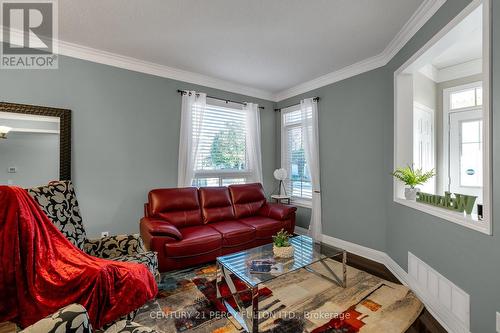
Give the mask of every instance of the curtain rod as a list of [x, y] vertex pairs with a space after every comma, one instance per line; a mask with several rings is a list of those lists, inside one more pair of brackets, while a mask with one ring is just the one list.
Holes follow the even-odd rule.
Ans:
[[[300, 103], [298, 103], [284, 107], [280, 108], [275, 108], [274, 110], [275, 112], [279, 112], [283, 109], [284, 109], [295, 106], [300, 105]], [[320, 97], [315, 97], [314, 96], [313, 101], [318, 102], [320, 99]]]
[[[218, 100], [223, 101], [227, 103], [234, 103], [242, 105], [246, 105], [248, 103], [246, 102], [240, 102], [227, 99], [220, 98], [216, 97], [210, 96], [207, 95], [207, 98], [215, 99]], [[189, 92], [187, 91], [178, 89], [177, 92], [183, 95]], [[260, 109], [265, 109], [265, 107], [261, 106], [257, 107]]]

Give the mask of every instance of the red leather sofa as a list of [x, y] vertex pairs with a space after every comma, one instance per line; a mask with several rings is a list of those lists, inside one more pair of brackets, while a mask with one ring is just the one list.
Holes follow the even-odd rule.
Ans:
[[232, 185], [228, 187], [178, 188], [154, 189], [149, 192], [148, 201], [145, 205], [145, 217], [140, 220], [140, 230], [141, 236], [147, 248], [158, 253], [159, 270], [162, 272], [191, 266], [212, 261], [218, 256], [239, 251], [272, 242], [272, 236], [283, 228], [290, 233], [294, 232], [296, 207], [266, 202], [265, 195], [261, 184], [256, 184]]

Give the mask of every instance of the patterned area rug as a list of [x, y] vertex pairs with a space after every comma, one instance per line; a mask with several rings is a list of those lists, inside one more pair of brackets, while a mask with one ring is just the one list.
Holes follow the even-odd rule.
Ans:
[[[261, 287], [259, 294], [259, 307], [261, 311], [259, 322], [259, 332], [266, 333], [282, 332], [297, 333], [355, 333], [402, 333], [408, 329], [424, 308], [414, 293], [404, 286], [392, 283], [348, 266], [347, 288], [345, 289], [303, 269], [282, 276]], [[200, 267], [161, 274], [160, 292], [157, 299], [148, 303], [140, 309], [134, 321], [165, 333], [242, 333], [242, 329], [233, 318], [226, 313], [225, 308], [215, 296], [215, 264]], [[341, 264], [330, 259], [327, 264], [341, 277]], [[312, 267], [319, 272], [325, 269], [317, 264]]]

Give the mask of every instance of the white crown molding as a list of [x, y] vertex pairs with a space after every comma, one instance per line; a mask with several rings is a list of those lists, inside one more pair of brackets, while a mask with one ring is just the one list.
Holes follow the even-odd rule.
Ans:
[[[209, 76], [158, 64], [114, 53], [88, 47], [81, 45], [60, 40], [56, 40], [58, 47], [57, 54], [62, 55], [129, 70], [190, 83], [222, 90], [267, 100], [272, 101], [274, 97], [272, 93], [267, 91], [216, 78]], [[15, 38], [13, 42], [18, 43], [23, 39], [23, 32], [18, 30], [12, 30]], [[0, 42], [4, 28], [0, 25]]]
[[481, 74], [483, 70], [482, 58], [473, 60], [439, 69], [435, 69], [437, 68], [431, 64], [428, 64], [420, 69], [419, 72], [420, 73], [436, 83], [439, 83], [452, 80], [466, 77], [474, 75]]
[[386, 65], [403, 47], [415, 34], [437, 11], [447, 0], [425, 0], [384, 50], [380, 54], [322, 76], [277, 93], [274, 97], [274, 101], [278, 102], [291, 97], [331, 84], [360, 74]]
[[447, 0], [425, 0], [414, 13], [403, 27], [385, 49], [382, 53], [383, 54], [387, 64], [406, 44], [423, 26], [439, 9]]
[[[58, 54], [129, 70], [186, 82], [263, 99], [276, 102], [313, 90], [386, 65], [442, 5], [447, 0], [425, 0], [382, 53], [322, 76], [290, 88], [278, 93], [274, 93], [197, 73], [183, 70], [105, 51], [96, 49], [73, 43], [57, 40], [58, 46]], [[23, 34], [20, 30], [15, 32], [19, 39]], [[3, 27], [0, 27], [0, 36], [2, 36]]]
[[383, 66], [386, 64], [385, 59], [380, 55], [369, 58], [343, 68], [295, 86], [280, 92], [274, 95], [274, 101], [278, 102], [297, 95], [346, 79]]
[[437, 80], [434, 80], [439, 83], [469, 76], [480, 74], [482, 73], [483, 69], [482, 59], [476, 59], [463, 63], [443, 68], [437, 71]]
[[431, 80], [435, 82], [438, 82], [438, 76], [439, 74], [437, 69], [431, 64], [427, 64], [419, 70], [420, 73], [425, 76]]
[[61, 118], [57, 117], [38, 115], [32, 115], [26, 114], [12, 113], [1, 111], [0, 114], [0, 119], [9, 120], [33, 121], [41, 122], [60, 123], [60, 119]]
[[60, 54], [67, 56], [86, 60], [99, 63], [135, 71], [190, 83], [240, 94], [272, 101], [273, 96], [272, 93], [259, 89], [216, 78], [209, 76], [162, 65], [116, 54], [62, 41], [59, 41], [59, 48]]

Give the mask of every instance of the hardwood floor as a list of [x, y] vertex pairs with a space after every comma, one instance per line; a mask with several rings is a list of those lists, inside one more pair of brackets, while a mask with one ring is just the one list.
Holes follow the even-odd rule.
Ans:
[[[371, 274], [389, 281], [395, 283], [401, 284], [399, 280], [382, 264], [373, 261], [350, 253], [347, 254], [347, 261], [348, 265], [367, 272]], [[445, 333], [447, 332], [425, 308], [412, 326], [408, 329], [406, 333]]]
[[0, 323], [0, 333], [15, 333], [16, 331], [16, 325], [12, 323], [8, 322], [2, 322], [4, 323]]

